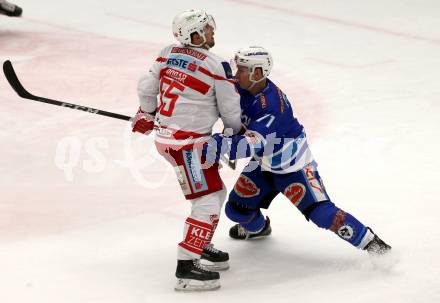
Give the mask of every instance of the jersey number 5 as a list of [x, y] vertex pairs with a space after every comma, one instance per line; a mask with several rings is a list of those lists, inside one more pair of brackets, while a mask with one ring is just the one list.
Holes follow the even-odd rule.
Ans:
[[[165, 77], [162, 77], [160, 83], [160, 97], [161, 103], [157, 111], [162, 115], [170, 117], [174, 109], [175, 104], [178, 100], [179, 96], [171, 92], [176, 89], [182, 92], [185, 88], [183, 85], [176, 81], [171, 80]], [[163, 86], [167, 85], [166, 90]]]

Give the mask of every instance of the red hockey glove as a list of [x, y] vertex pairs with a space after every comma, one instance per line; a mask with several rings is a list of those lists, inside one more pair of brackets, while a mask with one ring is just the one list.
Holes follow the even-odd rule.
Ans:
[[154, 128], [154, 115], [151, 114], [143, 111], [140, 107], [134, 118], [132, 122], [132, 131], [134, 132], [138, 132], [147, 135], [151, 133]]

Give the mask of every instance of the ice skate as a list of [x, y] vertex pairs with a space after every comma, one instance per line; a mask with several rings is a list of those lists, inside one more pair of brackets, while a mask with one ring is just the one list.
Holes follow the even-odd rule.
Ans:
[[202, 253], [200, 262], [202, 267], [206, 270], [213, 271], [220, 271], [229, 269], [229, 265], [228, 260], [229, 260], [229, 256], [227, 252], [224, 252], [215, 248], [213, 244], [209, 244], [203, 249], [203, 253]]
[[373, 239], [366, 245], [364, 249], [369, 253], [371, 261], [375, 269], [378, 269], [384, 271], [388, 271], [392, 269], [399, 261], [399, 256], [395, 252], [391, 253], [392, 247], [379, 238], [370, 228], [368, 228], [374, 235]]
[[214, 290], [220, 288], [220, 276], [218, 272], [207, 271], [203, 269], [198, 258], [193, 260], [178, 260], [177, 268], [176, 271], [177, 283], [175, 287], [175, 291], [203, 291]]
[[262, 230], [257, 232], [251, 232], [247, 230], [242, 226], [239, 224], [237, 224], [230, 228], [229, 233], [230, 237], [235, 239], [244, 240], [255, 238], [259, 238], [269, 236], [271, 233], [270, 219], [267, 215], [266, 218], [265, 224]]
[[8, 2], [4, 0], [0, 0], [0, 14], [3, 14], [12, 17], [20, 17], [22, 14], [22, 8], [18, 6]]
[[364, 250], [365, 250], [372, 256], [382, 256], [390, 252], [392, 247], [379, 238], [371, 229], [372, 228], [367, 228], [371, 231], [370, 232], [374, 234], [374, 238], [365, 246]]

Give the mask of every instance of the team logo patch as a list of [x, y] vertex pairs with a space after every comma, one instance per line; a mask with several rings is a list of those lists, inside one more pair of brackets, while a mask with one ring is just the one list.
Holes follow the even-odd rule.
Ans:
[[349, 240], [353, 237], [354, 233], [354, 231], [352, 227], [348, 225], [343, 225], [338, 229], [337, 234], [342, 238], [348, 241]]
[[193, 63], [189, 63], [188, 67], [188, 71], [189, 70], [193, 72], [195, 72], [197, 68], [197, 64], [196, 66], [195, 62]]
[[284, 190], [284, 194], [296, 207], [300, 204], [306, 193], [306, 190], [304, 185], [300, 183], [292, 183]]
[[266, 108], [267, 106], [267, 101], [264, 95], [262, 93], [260, 96], [260, 102], [262, 109]]
[[238, 196], [245, 198], [248, 198], [256, 196], [260, 193], [260, 190], [252, 180], [247, 177], [243, 175], [241, 175], [236, 183], [234, 187], [234, 190]]

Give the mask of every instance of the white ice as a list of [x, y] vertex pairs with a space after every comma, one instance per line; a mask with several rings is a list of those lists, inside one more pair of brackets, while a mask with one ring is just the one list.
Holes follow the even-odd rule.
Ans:
[[[334, 0], [287, 1], [237, 0], [215, 1], [182, 1], [12, 0], [24, 8], [23, 18], [16, 19], [0, 16], [0, 61], [11, 59], [24, 85], [31, 93], [130, 115], [134, 113], [138, 105], [136, 90], [137, 78], [146, 71], [160, 49], [173, 41], [170, 24], [175, 13], [188, 8], [203, 8], [214, 15], [217, 22], [215, 53], [229, 59], [238, 48], [249, 45], [261, 45], [271, 50], [275, 61], [272, 78], [288, 95], [300, 120], [305, 126], [327, 190], [336, 204], [357, 217], [392, 245], [398, 263], [390, 269], [373, 266], [365, 252], [355, 249], [334, 235], [311, 224], [283, 197], [277, 197], [266, 214], [272, 218], [273, 236], [261, 241], [236, 242], [228, 238], [227, 232], [232, 223], [224, 217], [214, 238], [215, 245], [231, 253], [231, 270], [222, 274], [220, 290], [208, 293], [184, 294], [173, 291], [176, 249], [190, 205], [182, 197], [172, 171], [154, 149], [152, 138], [132, 135], [126, 122], [21, 99], [0, 75], [0, 303], [162, 302], [440, 302], [439, 160], [440, 145], [440, 3], [435, 0], [342, 1]], [[240, 173], [223, 167], [222, 175], [229, 190]]]

